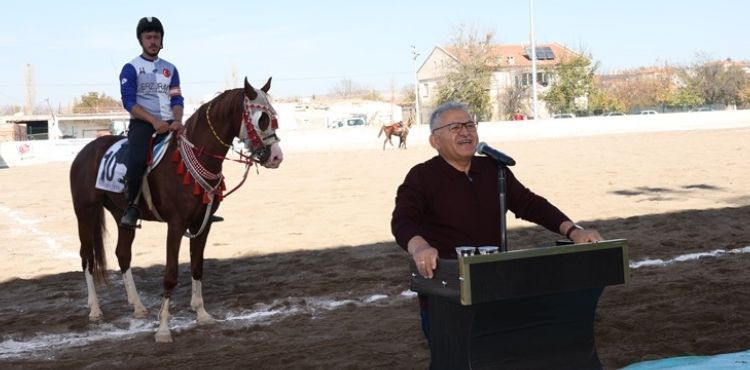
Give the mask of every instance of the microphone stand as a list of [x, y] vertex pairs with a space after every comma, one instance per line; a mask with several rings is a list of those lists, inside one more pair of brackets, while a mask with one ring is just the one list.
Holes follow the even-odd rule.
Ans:
[[506, 191], [506, 166], [502, 164], [498, 163], [498, 184], [499, 196], [500, 216], [500, 220], [501, 242], [499, 248], [500, 252], [507, 252], [507, 239], [506, 214], [507, 210]]

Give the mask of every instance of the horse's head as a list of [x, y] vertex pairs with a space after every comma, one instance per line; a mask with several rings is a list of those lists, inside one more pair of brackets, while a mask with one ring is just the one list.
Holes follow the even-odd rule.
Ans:
[[244, 79], [244, 107], [243, 122], [240, 132], [240, 138], [248, 149], [251, 151], [251, 158], [264, 166], [273, 168], [277, 167], [281, 162], [283, 157], [278, 142], [280, 141], [275, 132], [278, 127], [278, 121], [276, 112], [271, 105], [268, 94], [271, 84], [271, 77], [261, 89], [256, 89], [249, 84], [247, 78]]

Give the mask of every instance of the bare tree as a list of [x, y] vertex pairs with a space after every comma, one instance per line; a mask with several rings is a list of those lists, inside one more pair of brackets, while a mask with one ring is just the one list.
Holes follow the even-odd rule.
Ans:
[[529, 98], [529, 92], [527, 87], [514, 84], [512, 84], [504, 89], [499, 96], [501, 110], [505, 118], [510, 118], [517, 112], [525, 113], [523, 102]]
[[362, 92], [362, 88], [356, 84], [353, 80], [346, 78], [336, 83], [330, 90], [330, 95], [341, 98], [350, 98], [356, 96]]
[[435, 104], [438, 105], [448, 101], [460, 101], [468, 105], [474, 113], [478, 115], [479, 120], [490, 119], [492, 111], [489, 90], [494, 56], [491, 49], [494, 32], [488, 31], [480, 33], [473, 27], [462, 25], [456, 29], [450, 49], [459, 62], [449, 66], [445, 66], [448, 72], [444, 81], [439, 84]]
[[742, 92], [747, 84], [747, 78], [744, 72], [740, 67], [733, 64], [731, 60], [721, 61], [712, 61], [704, 54], [697, 54], [695, 60], [692, 65], [683, 71], [682, 76], [686, 86], [697, 92], [705, 102], [707, 104], [720, 104], [729, 105], [741, 103], [742, 99]]

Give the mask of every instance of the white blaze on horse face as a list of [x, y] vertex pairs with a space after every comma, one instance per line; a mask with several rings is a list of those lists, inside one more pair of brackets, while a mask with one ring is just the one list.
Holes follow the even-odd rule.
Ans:
[[[271, 100], [269, 95], [261, 90], [257, 90], [258, 96], [254, 102], [263, 106], [268, 110], [264, 113], [268, 114], [269, 124], [265, 131], [261, 131], [259, 125], [260, 119], [263, 112], [261, 111], [253, 111], [253, 123], [261, 138], [268, 138], [263, 141], [265, 145], [269, 145], [279, 141], [274, 135], [276, 128], [273, 127], [273, 123], [274, 119], [277, 119], [277, 115], [271, 103]], [[273, 140], [270, 142], [267, 140]]]
[[253, 124], [254, 128], [258, 131], [259, 135], [262, 131], [260, 130], [259, 123], [263, 113], [263, 111], [259, 110], [253, 110], [251, 113], [251, 117]]
[[283, 154], [279, 144], [275, 143], [270, 146], [271, 153], [267, 162], [261, 165], [267, 168], [278, 168], [283, 160]]

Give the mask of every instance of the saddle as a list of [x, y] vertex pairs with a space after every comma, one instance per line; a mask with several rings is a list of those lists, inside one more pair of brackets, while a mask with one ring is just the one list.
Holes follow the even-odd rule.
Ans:
[[[99, 165], [95, 188], [116, 193], [123, 193], [125, 189], [125, 177], [127, 170], [126, 164], [129, 153], [128, 139], [123, 137], [108, 148]], [[171, 131], [168, 135], [157, 137], [152, 149], [150, 163], [147, 167], [144, 176], [147, 176], [161, 161], [166, 151], [167, 145], [173, 134]]]

